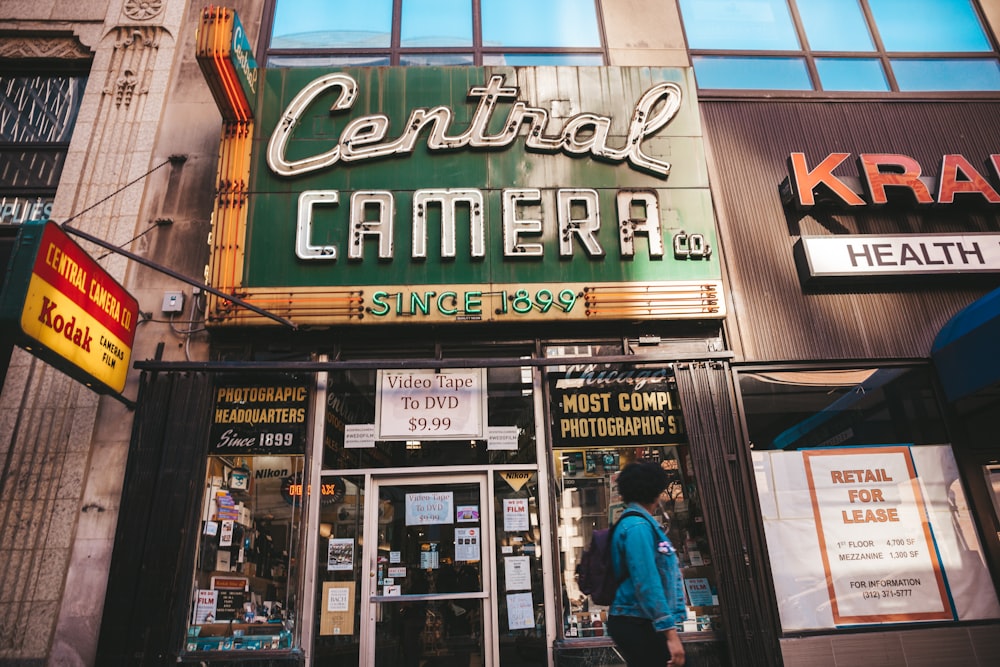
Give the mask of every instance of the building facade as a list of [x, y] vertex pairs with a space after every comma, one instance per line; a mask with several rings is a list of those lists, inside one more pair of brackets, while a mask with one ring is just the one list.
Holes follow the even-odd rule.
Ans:
[[3, 392], [3, 577], [0, 664], [620, 665], [604, 627], [607, 611], [581, 592], [574, 573], [591, 535], [621, 513], [616, 474], [632, 460], [657, 460], [673, 478], [659, 511], [682, 565], [690, 615], [678, 630], [698, 665], [995, 664], [1000, 658], [1000, 456], [991, 438], [1000, 374], [993, 359], [1000, 214], [1000, 3], [924, 0], [917, 11], [895, 2], [599, 0], [593, 2], [393, 1], [365, 5], [253, 0], [212, 7], [168, 2], [38, 3], [0, 8], [0, 81], [4, 83], [2, 229], [6, 239], [22, 238], [33, 220], [53, 219], [138, 299], [138, 316], [124, 391], [102, 397], [29, 353], [10, 322]]

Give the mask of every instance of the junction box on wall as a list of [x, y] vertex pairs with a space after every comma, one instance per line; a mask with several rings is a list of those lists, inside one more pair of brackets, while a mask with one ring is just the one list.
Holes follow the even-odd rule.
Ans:
[[181, 312], [183, 308], [184, 296], [183, 292], [179, 291], [167, 291], [164, 294], [161, 310], [165, 313], [172, 313]]

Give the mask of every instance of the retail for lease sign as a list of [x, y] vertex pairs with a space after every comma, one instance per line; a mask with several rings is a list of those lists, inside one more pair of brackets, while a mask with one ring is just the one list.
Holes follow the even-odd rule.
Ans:
[[14, 328], [16, 342], [27, 350], [94, 389], [104, 393], [120, 393], [124, 387], [138, 319], [138, 303], [126, 290], [55, 223], [42, 221], [24, 223], [18, 236], [0, 303], [0, 319]]
[[[412, 323], [562, 321], [597, 319], [719, 318], [724, 316], [714, 219], [693, 79], [690, 69], [533, 67], [272, 69], [260, 78], [247, 229], [229, 228], [224, 216], [216, 216], [214, 263], [247, 300], [301, 323]], [[237, 311], [220, 313], [222, 323], [247, 322], [255, 315]]]
[[806, 451], [802, 453], [808, 481], [835, 624], [952, 620], [953, 615], [937, 550], [934, 545], [923, 497], [908, 446]]

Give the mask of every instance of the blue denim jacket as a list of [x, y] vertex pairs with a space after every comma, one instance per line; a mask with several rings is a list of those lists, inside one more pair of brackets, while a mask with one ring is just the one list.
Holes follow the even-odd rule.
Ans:
[[638, 617], [652, 620], [656, 631], [669, 630], [686, 619], [683, 585], [677, 553], [659, 525], [645, 509], [638, 504], [632, 503], [625, 509], [639, 512], [642, 516], [626, 516], [621, 519], [614, 532], [612, 548], [612, 560], [616, 575], [620, 578], [627, 573], [627, 577], [620, 583], [608, 615]]

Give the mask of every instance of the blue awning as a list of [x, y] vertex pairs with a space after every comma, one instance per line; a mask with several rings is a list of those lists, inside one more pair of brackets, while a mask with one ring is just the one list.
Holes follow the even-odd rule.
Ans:
[[982, 297], [954, 315], [941, 329], [932, 345], [931, 357], [949, 401], [954, 402], [1000, 381], [1000, 289], [996, 289]]

